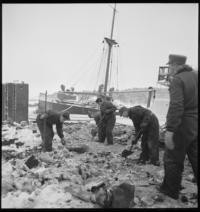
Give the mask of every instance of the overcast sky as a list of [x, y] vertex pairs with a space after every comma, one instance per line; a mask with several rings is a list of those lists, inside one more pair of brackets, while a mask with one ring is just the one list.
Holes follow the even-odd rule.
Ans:
[[[112, 8], [113, 4], [87, 4], [3, 4], [3, 25], [2, 29], [3, 39], [3, 69], [2, 76], [3, 82], [11, 82], [15, 80], [23, 81], [29, 84], [30, 97], [38, 97], [40, 92], [46, 92], [51, 93], [60, 89], [60, 85], [64, 84], [68, 87], [74, 86], [76, 90], [92, 90], [97, 89], [97, 84], [104, 82], [105, 66], [102, 65], [105, 59], [103, 52], [104, 43], [102, 43], [104, 37], [110, 37], [112, 17]], [[186, 55], [188, 64], [197, 70], [198, 64], [198, 3], [187, 4], [146, 4], [148, 3], [136, 4], [117, 4], [117, 10], [115, 22], [113, 38], [119, 43], [119, 47], [113, 48], [113, 61], [110, 85], [123, 89], [138, 87], [156, 86], [158, 70], [159, 65], [165, 65], [168, 59], [170, 53]]]

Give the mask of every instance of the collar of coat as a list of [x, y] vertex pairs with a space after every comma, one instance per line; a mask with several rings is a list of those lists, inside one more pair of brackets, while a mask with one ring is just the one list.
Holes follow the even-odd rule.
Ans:
[[192, 67], [191, 67], [187, 65], [181, 65], [177, 70], [175, 74], [175, 75], [183, 72], [188, 72], [193, 70]]

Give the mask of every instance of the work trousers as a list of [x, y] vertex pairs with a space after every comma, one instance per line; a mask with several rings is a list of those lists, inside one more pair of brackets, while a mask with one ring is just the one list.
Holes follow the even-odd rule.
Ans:
[[48, 152], [52, 151], [52, 143], [54, 135], [53, 128], [53, 126], [48, 124], [49, 123], [44, 123], [47, 121], [44, 119], [40, 119], [40, 113], [37, 117], [36, 121], [41, 135], [42, 141], [42, 147], [44, 151], [48, 151]]
[[159, 161], [159, 123], [157, 117], [154, 115], [152, 115], [151, 120], [148, 127], [144, 130], [141, 141], [141, 145], [142, 151], [140, 155], [140, 159], [144, 161], [148, 161], [150, 158], [150, 162], [153, 164], [154, 164]]
[[99, 122], [98, 130], [98, 134], [99, 142], [102, 142], [103, 143], [107, 137], [107, 139], [108, 144], [113, 144], [113, 134], [112, 132], [115, 125], [116, 119], [116, 118], [113, 114], [112, 116], [105, 120], [103, 120], [100, 124]]
[[187, 155], [190, 162], [191, 163], [194, 175], [198, 185], [197, 170], [197, 162], [198, 164], [197, 153], [198, 149], [197, 144], [197, 138], [198, 130], [197, 132], [198, 122], [198, 118], [196, 117], [186, 117], [188, 118], [183, 118], [182, 123], [177, 132], [175, 134], [174, 132], [173, 140], [175, 147], [173, 150], [165, 149], [164, 158], [164, 169], [165, 173], [164, 178], [162, 185], [163, 189], [164, 189], [178, 197], [179, 192], [181, 187], [182, 173], [184, 169], [184, 164], [185, 156]]

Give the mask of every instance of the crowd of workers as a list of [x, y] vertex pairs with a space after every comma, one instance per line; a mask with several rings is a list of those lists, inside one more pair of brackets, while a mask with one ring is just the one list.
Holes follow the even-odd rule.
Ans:
[[[181, 180], [184, 167], [184, 160], [187, 155], [192, 167], [194, 175], [198, 186], [197, 169], [197, 150], [198, 122], [198, 73], [186, 64], [186, 57], [179, 55], [169, 55], [169, 59], [168, 63], [169, 67], [169, 91], [170, 99], [168, 111], [166, 119], [166, 130], [164, 142], [165, 143], [164, 162], [164, 178], [162, 183], [158, 189], [160, 192], [174, 199], [178, 199], [181, 186]], [[144, 164], [149, 163], [159, 167], [159, 122], [157, 116], [153, 112], [139, 105], [129, 108], [123, 107], [119, 109], [119, 116], [127, 117], [132, 120], [135, 130], [136, 135], [140, 133], [141, 139], [141, 153], [137, 163]], [[45, 114], [38, 114], [36, 122], [40, 131], [43, 142], [43, 147], [44, 151], [52, 151], [52, 142], [54, 134], [53, 129], [53, 125], [56, 125], [57, 132], [64, 146], [67, 142], [64, 137], [62, 127], [63, 122], [70, 119], [70, 115], [68, 111], [62, 113], [58, 113], [51, 111], [47, 111]], [[99, 97], [95, 102], [99, 105], [100, 111], [93, 116], [97, 126], [98, 142], [103, 143], [107, 138], [107, 145], [113, 145], [113, 134], [112, 132], [116, 121], [116, 113], [117, 109], [110, 99], [103, 99]]]

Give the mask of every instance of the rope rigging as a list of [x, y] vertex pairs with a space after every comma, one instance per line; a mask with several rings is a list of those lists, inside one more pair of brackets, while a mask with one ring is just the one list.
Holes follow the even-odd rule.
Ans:
[[[110, 63], [107, 68], [104, 68], [102, 72], [106, 72], [107, 73], [103, 73], [103, 77], [106, 76], [105, 82], [101, 83], [103, 84], [106, 83], [105, 88], [103, 88], [107, 90], [107, 87], [111, 87], [111, 84], [115, 84], [114, 81], [114, 79], [112, 78], [113, 73], [112, 72], [115, 67], [113, 61], [115, 61], [116, 60], [112, 58], [114, 54], [112, 50], [112, 46], [116, 47], [117, 42], [116, 44], [115, 40], [112, 40], [113, 34], [114, 24], [116, 8], [116, 4], [115, 3], [115, 7], [111, 9], [113, 9], [113, 16], [112, 23], [111, 34], [110, 39], [107, 38], [106, 42], [103, 41], [104, 45], [103, 50], [102, 57], [101, 57], [99, 62], [99, 66], [94, 68], [93, 70], [98, 70], [96, 81], [96, 82], [94, 85], [94, 87], [96, 87], [100, 79], [100, 75], [102, 68], [104, 65], [105, 57], [104, 53], [106, 52], [105, 49], [105, 44], [107, 42], [109, 48], [110, 49], [106, 49], [108, 53], [108, 59], [110, 62], [108, 63]], [[72, 85], [71, 87], [73, 87], [76, 85], [88, 75], [88, 74], [92, 71], [88, 68], [83, 71], [81, 71], [81, 73], [78, 78]], [[91, 81], [89, 82], [95, 82], [94, 78], [91, 79], [92, 75], [91, 73], [90, 77]], [[118, 88], [118, 69], [117, 71], [117, 86]], [[118, 63], [117, 65], [117, 70], [118, 68]], [[109, 69], [110, 64], [110, 70], [106, 70]], [[113, 77], [116, 77], [114, 73], [114, 75]], [[92, 63], [92, 65], [90, 67], [94, 65]], [[110, 57], [111, 55], [111, 59]], [[109, 53], [108, 51], [109, 50]], [[93, 54], [94, 56], [94, 53]], [[103, 80], [104, 82], [104, 79]], [[94, 89], [95, 91], [95, 88]]]
[[[95, 48], [94, 50], [88, 59], [88, 61], [87, 59], [85, 63], [82, 63], [84, 64], [78, 69], [78, 73], [81, 73], [81, 76], [80, 74], [78, 78], [77, 76], [77, 80], [73, 83], [72, 83], [71, 87], [75, 87], [73, 86], [77, 85], [78, 81], [79, 83], [80, 81], [88, 70], [89, 69], [85, 69], [85, 70], [83, 68], [84, 65], [85, 68], [87, 64], [88, 65], [90, 61], [91, 63], [91, 57], [92, 59], [97, 52], [98, 48]], [[83, 70], [84, 70], [85, 71], [81, 71]]]
[[[116, 70], [117, 82], [117, 91], [119, 88], [119, 81], [118, 74], [119, 76], [118, 71], [118, 63], [119, 55], [119, 51], [117, 47], [117, 60], [116, 58], [117, 62], [116, 64], [117, 64]], [[120, 45], [116, 46], [119, 47], [119, 46]]]
[[[119, 79], [120, 77], [120, 73], [122, 73], [123, 69], [123, 53], [121, 47], [119, 52], [118, 50], [118, 54], [117, 57], [121, 59], [119, 60], [118, 61], [118, 67], [120, 71], [119, 73], [119, 70], [117, 75]], [[118, 89], [120, 89], [120, 83], [118, 79], [118, 87], [119, 85]]]
[[[116, 51], [112, 51], [111, 54], [111, 60], [110, 64], [111, 62], [109, 77], [108, 84], [110, 88], [113, 87], [115, 88], [115, 86], [118, 90], [118, 48]], [[114, 68], [116, 71], [116, 76], [115, 73], [113, 77], [113, 72]], [[120, 46], [118, 45], [117, 45], [113, 47], [115, 47], [116, 48]]]
[[113, 63], [113, 50], [111, 53], [110, 67], [109, 77], [108, 84], [108, 89], [111, 85], [111, 81], [112, 77], [111, 79], [112, 75]]
[[[116, 54], [117, 52], [116, 52], [116, 49], [114, 53], [114, 56], [113, 55], [114, 63], [113, 64], [112, 70], [116, 70], [116, 67], [117, 67], [117, 59], [116, 59], [116, 56], [117, 54]], [[113, 72], [114, 73], [113, 79], [112, 80], [113, 81], [113, 86], [112, 87], [116, 88], [116, 73], [115, 73], [117, 71]], [[116, 45], [114, 46], [115, 48], [118, 47]], [[114, 65], [115, 65], [115, 66]], [[113, 68], [114, 67], [114, 68]]]
[[105, 63], [103, 63], [105, 60], [105, 44], [103, 40], [104, 46], [103, 47], [103, 51], [101, 56], [101, 60], [99, 66], [99, 68], [97, 74], [96, 83], [94, 85], [94, 89], [92, 90], [95, 90], [97, 88], [99, 79], [100, 73], [102, 69], [102, 65]]
[[150, 106], [152, 107], [154, 105], [156, 96], [156, 90], [153, 91], [152, 101]]
[[[105, 48], [104, 55], [103, 54], [102, 68], [102, 75], [98, 78], [98, 82], [101, 84], [104, 84], [104, 79], [106, 72], [106, 61], [105, 63], [108, 53], [108, 48]], [[100, 83], [99, 81], [100, 78]]]
[[[98, 65], [99, 63], [100, 65], [101, 56], [99, 56], [97, 60], [95, 60], [97, 61], [92, 64], [93, 66], [94, 67], [91, 66], [89, 71], [88, 72], [88, 73], [92, 73], [94, 71], [92, 70], [97, 70], [98, 68], [97, 69]], [[94, 80], [94, 75], [90, 74], [90, 78], [88, 78], [88, 82], [93, 82]]]

